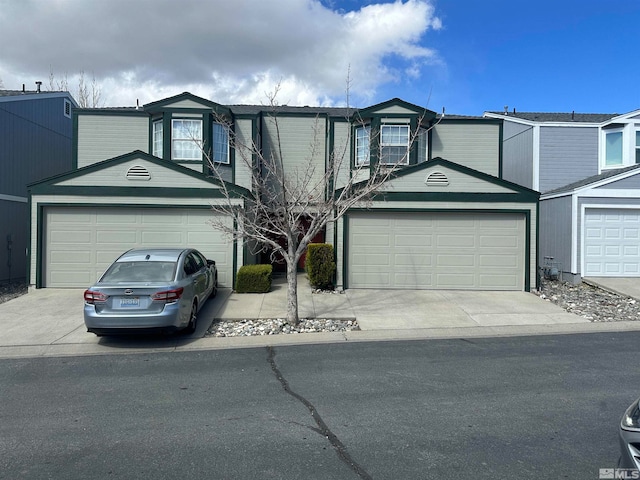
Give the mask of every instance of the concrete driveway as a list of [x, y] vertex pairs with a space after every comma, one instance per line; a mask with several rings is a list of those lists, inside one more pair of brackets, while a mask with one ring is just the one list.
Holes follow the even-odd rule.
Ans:
[[193, 335], [108, 337], [98, 337], [86, 332], [83, 320], [83, 289], [39, 289], [0, 305], [0, 357], [79, 355], [165, 351], [169, 350], [239, 348], [276, 345], [441, 338], [462, 338], [510, 335], [527, 335], [611, 331], [640, 330], [640, 322], [622, 322], [592, 323], [528, 292], [397, 290], [348, 290], [342, 293], [312, 293], [305, 275], [299, 277], [299, 312], [301, 318], [320, 318], [357, 319], [360, 331], [221, 338], [203, 336], [214, 320], [239, 320], [253, 318], [282, 318], [286, 316], [286, 281], [276, 277], [271, 292], [264, 294], [237, 294], [228, 289], [220, 289], [218, 295], [206, 303], [200, 312], [197, 330]]

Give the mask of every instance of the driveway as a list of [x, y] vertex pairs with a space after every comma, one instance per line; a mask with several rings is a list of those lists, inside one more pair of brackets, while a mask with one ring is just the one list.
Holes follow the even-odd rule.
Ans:
[[609, 291], [640, 300], [640, 277], [588, 277], [583, 279], [585, 283], [589, 283]]

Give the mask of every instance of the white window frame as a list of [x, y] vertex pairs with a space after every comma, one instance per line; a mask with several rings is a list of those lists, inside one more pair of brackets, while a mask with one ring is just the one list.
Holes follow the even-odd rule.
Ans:
[[[621, 168], [624, 164], [624, 129], [620, 128], [603, 130], [603, 168]], [[607, 139], [612, 135], [619, 135], [620, 139], [620, 159], [619, 163], [608, 163], [608, 143]]]
[[[229, 126], [219, 122], [213, 122], [212, 127], [212, 160], [217, 163], [224, 164], [230, 164], [230, 144], [229, 140], [230, 136]], [[221, 129], [218, 131], [224, 132], [224, 137], [221, 142], [217, 140], [219, 136], [215, 133], [217, 129]]]
[[163, 120], [162, 119], [152, 122], [152, 155], [157, 156], [155, 157], [163, 158], [163, 145], [164, 147], [163, 138]]
[[371, 129], [370, 125], [363, 125], [365, 126], [356, 127], [355, 132], [355, 151], [354, 153], [355, 165], [357, 167], [370, 165], [370, 151]]
[[[409, 165], [409, 156], [410, 126], [406, 124], [395, 124], [389, 123], [387, 124], [382, 124], [380, 132], [380, 155], [379, 162], [384, 165]], [[401, 157], [402, 161], [385, 161], [385, 148], [394, 149], [403, 148], [404, 152]], [[385, 136], [385, 129], [402, 129], [406, 130], [406, 141], [393, 141], [394, 137], [402, 138], [405, 135], [401, 134], [399, 135], [391, 134], [391, 138], [389, 138], [389, 131]]]
[[[202, 161], [202, 148], [203, 144], [202, 137], [202, 119], [182, 118], [172, 119], [171, 140], [171, 146], [172, 160], [179, 161]], [[193, 126], [183, 129], [177, 126], [181, 124], [190, 124]], [[177, 148], [180, 146], [185, 146], [189, 148]], [[177, 136], [178, 133], [182, 136]], [[189, 146], [190, 142], [193, 145]], [[191, 155], [184, 155], [186, 153]]]
[[635, 129], [634, 132], [635, 147], [634, 151], [635, 155], [634, 160], [635, 160], [635, 164], [640, 164], [640, 129]]

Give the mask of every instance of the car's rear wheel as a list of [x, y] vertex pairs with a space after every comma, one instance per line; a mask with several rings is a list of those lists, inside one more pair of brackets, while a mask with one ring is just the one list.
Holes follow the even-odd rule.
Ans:
[[197, 319], [197, 306], [195, 301], [192, 305], [189, 322], [187, 326], [184, 330], [185, 335], [186, 334], [192, 334], [194, 333], [196, 329]]

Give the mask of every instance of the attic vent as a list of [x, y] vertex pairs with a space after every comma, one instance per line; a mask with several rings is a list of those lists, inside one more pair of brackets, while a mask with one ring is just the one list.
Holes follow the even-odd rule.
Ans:
[[449, 186], [449, 181], [447, 177], [444, 173], [438, 172], [433, 172], [426, 178], [425, 182], [427, 186]]
[[71, 103], [67, 100], [65, 98], [64, 103], [64, 115], [69, 118], [71, 118]]
[[148, 170], [144, 166], [135, 165], [128, 170], [125, 177], [129, 180], [150, 180], [151, 176]]

